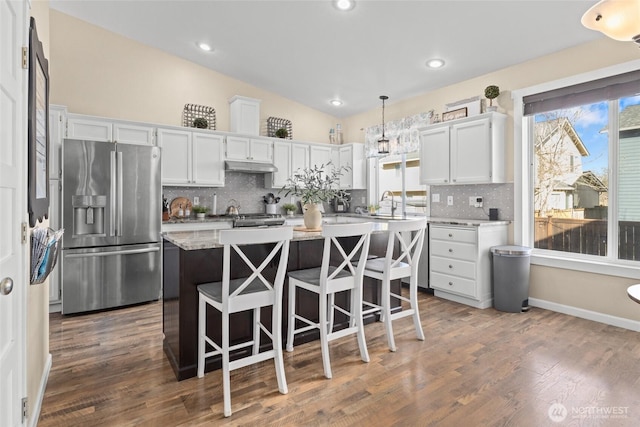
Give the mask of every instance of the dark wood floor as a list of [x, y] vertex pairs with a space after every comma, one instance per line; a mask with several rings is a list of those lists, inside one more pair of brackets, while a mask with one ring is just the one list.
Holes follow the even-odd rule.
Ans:
[[[524, 314], [501, 313], [492, 309], [478, 310], [421, 293], [420, 306], [426, 341], [415, 340], [410, 317], [395, 322], [398, 352], [389, 353], [381, 322], [365, 326], [371, 363], [360, 362], [355, 336], [334, 342], [331, 347], [333, 380], [324, 379], [318, 342], [298, 346], [293, 353], [284, 353], [289, 395], [279, 395], [272, 361], [231, 372], [232, 418], [222, 417], [221, 373], [212, 371], [204, 377], [177, 382], [162, 349], [161, 303], [154, 303], [108, 312], [71, 317], [50, 315], [50, 347], [53, 363], [38, 426], [146, 426], [243, 425], [345, 426], [358, 425], [391, 426], [541, 426], [576, 425], [637, 426], [640, 422], [640, 341], [638, 333], [535, 308]], [[561, 403], [567, 412], [564, 422], [554, 423], [548, 415], [551, 405]]]

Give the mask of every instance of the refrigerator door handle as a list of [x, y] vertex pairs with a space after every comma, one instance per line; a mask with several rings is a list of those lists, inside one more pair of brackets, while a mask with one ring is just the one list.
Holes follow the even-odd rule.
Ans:
[[110, 196], [109, 211], [110, 215], [109, 224], [109, 236], [115, 236], [116, 218], [116, 152], [112, 151], [110, 154]]
[[87, 253], [69, 254], [64, 257], [69, 258], [84, 258], [101, 257], [117, 255], [117, 256], [126, 255], [146, 253], [157, 252], [161, 249], [156, 247], [154, 248], [136, 249], [116, 251], [103, 252]]
[[123, 220], [123, 153], [119, 151], [116, 153], [117, 157], [117, 236], [122, 236]]

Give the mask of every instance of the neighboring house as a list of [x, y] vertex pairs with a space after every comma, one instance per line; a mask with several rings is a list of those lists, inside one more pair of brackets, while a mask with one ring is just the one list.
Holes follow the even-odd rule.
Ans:
[[607, 190], [606, 185], [594, 174], [590, 171], [583, 171], [582, 158], [589, 156], [589, 152], [569, 120], [565, 117], [536, 122], [535, 169], [536, 177], [535, 206], [536, 211], [543, 212], [554, 210], [564, 210], [580, 208], [592, 208], [600, 205]]
[[619, 135], [620, 133], [619, 154], [619, 167], [618, 176], [619, 188], [618, 219], [621, 221], [640, 221], [640, 192], [638, 191], [637, 184], [640, 180], [640, 105], [630, 105], [620, 112]]

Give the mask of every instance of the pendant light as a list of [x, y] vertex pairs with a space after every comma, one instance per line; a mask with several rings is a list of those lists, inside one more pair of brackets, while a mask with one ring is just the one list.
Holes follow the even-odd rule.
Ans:
[[611, 38], [621, 41], [634, 41], [640, 45], [640, 0], [628, 0], [624, 1], [612, 0], [602, 0], [593, 6], [582, 16], [581, 23], [587, 28], [601, 32]]
[[389, 97], [384, 95], [379, 97], [382, 101], [382, 137], [378, 141], [378, 154], [389, 154], [389, 140], [385, 136], [384, 130], [385, 126], [384, 117], [384, 103]]

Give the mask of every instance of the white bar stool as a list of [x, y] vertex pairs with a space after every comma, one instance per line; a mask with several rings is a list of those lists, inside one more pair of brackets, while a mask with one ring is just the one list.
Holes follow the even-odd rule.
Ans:
[[[197, 374], [200, 379], [204, 376], [205, 358], [222, 354], [224, 416], [231, 416], [230, 371], [269, 359], [274, 359], [279, 392], [283, 394], [288, 393], [284, 370], [282, 350], [282, 292], [289, 252], [289, 244], [293, 234], [293, 227], [273, 227], [269, 228], [255, 228], [220, 230], [220, 242], [223, 246], [223, 270], [222, 281], [202, 284], [197, 287], [199, 294], [198, 351], [198, 365]], [[229, 314], [253, 309], [253, 340], [232, 346], [229, 343]], [[207, 304], [222, 313], [222, 344], [216, 344], [206, 333]], [[274, 243], [273, 249], [263, 259], [257, 260], [258, 266], [243, 251], [242, 246]], [[269, 332], [260, 321], [260, 309], [266, 306], [272, 306], [272, 328]], [[233, 267], [252, 270], [249, 277], [230, 279], [232, 248], [238, 257], [233, 257]], [[272, 262], [278, 260], [277, 274], [273, 283], [267, 280], [261, 272]], [[230, 362], [230, 352], [252, 345], [252, 355]], [[270, 350], [259, 353], [261, 331], [271, 338], [274, 347]], [[212, 347], [212, 351], [206, 352], [206, 344]]]
[[[370, 235], [373, 226], [372, 222], [360, 224], [324, 224], [322, 234], [324, 241], [323, 255], [321, 267], [289, 272], [288, 325], [287, 351], [293, 352], [294, 334], [314, 329], [319, 329], [324, 372], [326, 378], [332, 378], [328, 342], [352, 334], [357, 335], [361, 359], [365, 362], [370, 362], [366, 345], [362, 315], [362, 287], [364, 267], [369, 249]], [[296, 288], [301, 288], [319, 295], [319, 321], [316, 322], [295, 313]], [[350, 312], [334, 304], [334, 293], [351, 290]], [[350, 317], [349, 327], [333, 332], [334, 309]], [[339, 239], [343, 237], [358, 237], [357, 245], [347, 254]], [[296, 320], [302, 321], [306, 326], [295, 328]], [[333, 251], [334, 262], [330, 265]]]
[[[365, 265], [364, 276], [379, 280], [381, 284], [381, 304], [377, 305], [370, 302], [364, 301], [364, 305], [368, 307], [363, 314], [380, 313], [381, 319], [384, 323], [390, 351], [395, 352], [396, 348], [393, 332], [392, 321], [412, 315], [414, 323], [417, 339], [421, 341], [425, 339], [420, 320], [418, 305], [418, 276], [419, 260], [421, 255], [427, 223], [425, 219], [405, 221], [389, 221], [388, 226], [389, 235], [385, 257], [368, 260]], [[409, 298], [392, 292], [390, 284], [392, 280], [400, 279], [410, 277]], [[409, 303], [409, 308], [395, 313], [391, 312], [391, 297]], [[397, 258], [393, 259], [396, 240], [399, 244], [400, 252]]]

